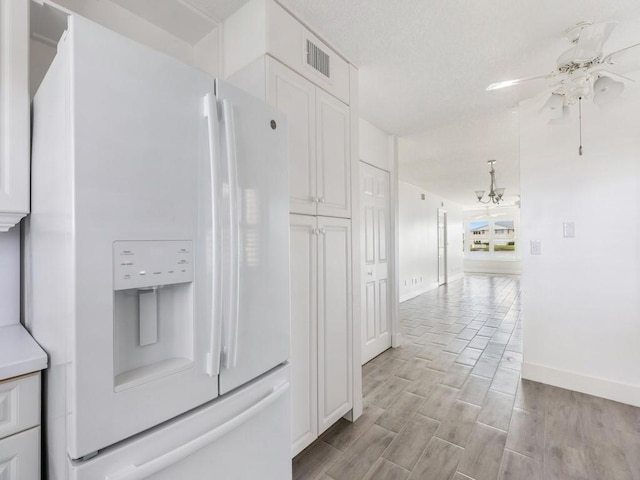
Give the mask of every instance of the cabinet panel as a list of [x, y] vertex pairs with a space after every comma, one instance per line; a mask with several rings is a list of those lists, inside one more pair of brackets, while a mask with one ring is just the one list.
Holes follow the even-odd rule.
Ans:
[[291, 213], [315, 214], [317, 193], [316, 186], [316, 137], [315, 94], [316, 88], [311, 83], [270, 57], [267, 57], [267, 101], [281, 111], [286, 114], [288, 123], [288, 138], [290, 173], [289, 187], [290, 191], [290, 209]]
[[28, 77], [29, 13], [29, 1], [1, 1], [0, 6], [0, 218], [0, 231], [7, 231], [29, 212], [30, 114], [30, 103]]
[[317, 143], [317, 186], [319, 199], [318, 210], [318, 215], [334, 216], [349, 218], [351, 213], [350, 181], [351, 173], [350, 150], [350, 122], [349, 107], [333, 97], [320, 90], [316, 90]]
[[0, 440], [0, 480], [40, 480], [40, 427], [35, 427], [25, 431]]
[[40, 423], [40, 373], [12, 379], [0, 383], [0, 438], [11, 435], [16, 432], [30, 428]]
[[317, 411], [317, 267], [317, 241], [315, 216], [290, 215], [291, 311], [291, 386], [292, 408], [292, 456], [294, 456], [313, 441], [318, 436]]
[[318, 237], [318, 383], [319, 434], [321, 433], [352, 408], [352, 316], [351, 311], [352, 303], [351, 280], [351, 234], [350, 220], [318, 217], [318, 226], [320, 233]]

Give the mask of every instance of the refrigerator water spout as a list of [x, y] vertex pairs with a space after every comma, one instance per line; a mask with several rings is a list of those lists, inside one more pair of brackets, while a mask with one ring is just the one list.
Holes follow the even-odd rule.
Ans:
[[158, 340], [157, 292], [158, 287], [152, 287], [138, 290], [139, 310], [139, 346], [145, 346], [155, 344]]

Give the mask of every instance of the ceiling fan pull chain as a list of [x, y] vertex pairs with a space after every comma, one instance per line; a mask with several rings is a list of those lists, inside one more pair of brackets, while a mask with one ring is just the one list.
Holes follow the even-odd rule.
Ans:
[[581, 157], [583, 153], [582, 138], [582, 107], [581, 109], [582, 101], [582, 97], [579, 97], [579, 131], [580, 143], [578, 152]]

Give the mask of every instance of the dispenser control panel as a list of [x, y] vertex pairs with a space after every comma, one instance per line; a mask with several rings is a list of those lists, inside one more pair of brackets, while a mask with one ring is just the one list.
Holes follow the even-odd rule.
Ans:
[[149, 287], [179, 283], [192, 282], [194, 277], [193, 270], [193, 241], [115, 241], [113, 245], [114, 275], [114, 290], [120, 290]]

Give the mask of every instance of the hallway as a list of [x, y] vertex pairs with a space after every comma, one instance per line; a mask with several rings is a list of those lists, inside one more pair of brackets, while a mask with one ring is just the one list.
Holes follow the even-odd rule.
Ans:
[[363, 367], [363, 389], [365, 412], [354, 424], [342, 419], [294, 459], [294, 479], [305, 480], [454, 480], [537, 479], [640, 480], [640, 409], [623, 404], [519, 379], [522, 341], [519, 277], [473, 275], [439, 288], [401, 304], [400, 313], [404, 346], [386, 351]]

